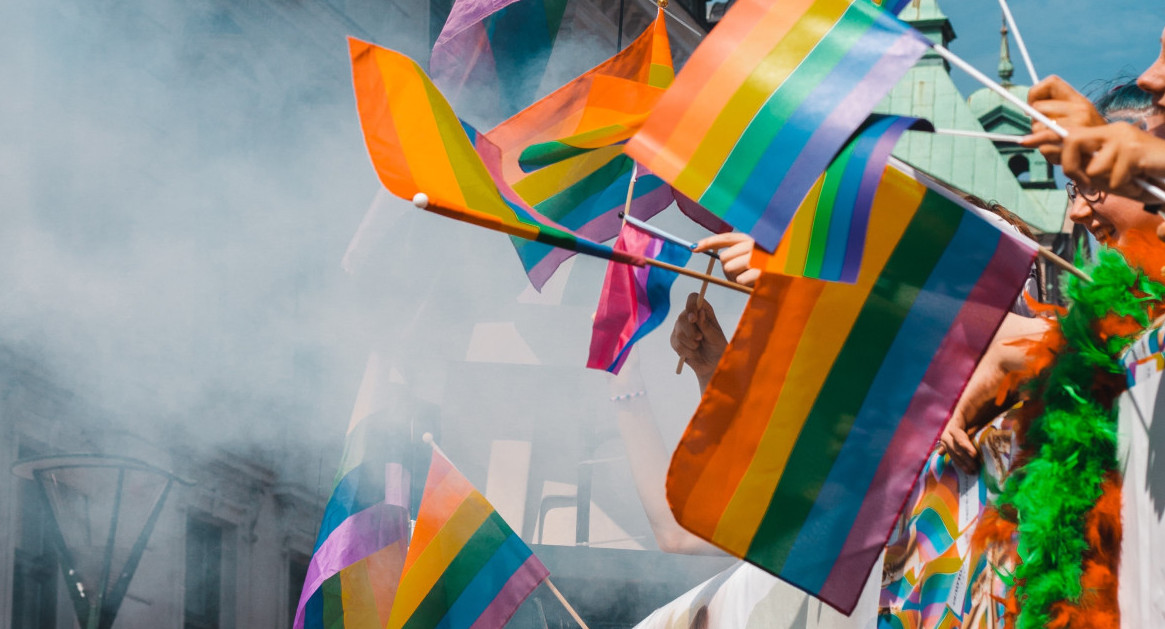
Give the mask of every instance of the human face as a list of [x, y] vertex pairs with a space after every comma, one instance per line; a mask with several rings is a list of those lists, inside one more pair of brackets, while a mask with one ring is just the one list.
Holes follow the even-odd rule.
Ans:
[[1158, 57], [1149, 68], [1148, 68], [1137, 78], [1137, 85], [1147, 92], [1153, 95], [1157, 105], [1161, 106], [1165, 106], [1165, 30], [1163, 30], [1162, 39], [1162, 50]]
[[1082, 225], [1102, 243], [1118, 247], [1126, 242], [1128, 234], [1135, 231], [1144, 231], [1151, 235], [1155, 234], [1156, 227], [1164, 221], [1158, 214], [1146, 212], [1142, 203], [1121, 196], [1084, 189], [1077, 193], [1069, 208], [1069, 218], [1074, 222]]

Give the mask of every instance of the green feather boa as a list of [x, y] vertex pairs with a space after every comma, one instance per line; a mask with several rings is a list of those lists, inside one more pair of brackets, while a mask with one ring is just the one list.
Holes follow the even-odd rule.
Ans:
[[1098, 332], [1102, 320], [1112, 316], [1133, 318], [1143, 329], [1150, 324], [1150, 310], [1161, 303], [1165, 287], [1129, 266], [1120, 252], [1104, 248], [1090, 271], [1092, 283], [1068, 276], [1067, 290], [1071, 305], [1059, 321], [1065, 344], [1042, 381], [1033, 385], [1044, 412], [1030, 424], [1024, 446], [1032, 458], [1009, 477], [999, 500], [999, 506], [1013, 508], [1018, 517], [1019, 555], [1021, 562], [1016, 571], [1016, 599], [1020, 604], [1018, 629], [1035, 629], [1047, 626], [1051, 606], [1060, 600], [1079, 601], [1084, 554], [1089, 548], [1084, 536], [1085, 518], [1100, 497], [1105, 472], [1116, 468], [1116, 427], [1114, 402], [1097, 402], [1093, 388], [1101, 374], [1123, 374], [1120, 356], [1135, 336], [1103, 336]]

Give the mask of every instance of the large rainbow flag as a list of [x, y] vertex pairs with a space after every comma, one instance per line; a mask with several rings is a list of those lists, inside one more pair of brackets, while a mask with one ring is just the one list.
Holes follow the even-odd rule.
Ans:
[[802, 200], [842, 146], [882, 98], [931, 44], [924, 36], [871, 3], [846, 0], [739, 0], [698, 48], [640, 130], [626, 145], [627, 153], [670, 184], [741, 231], [748, 232], [766, 252], [774, 250]]
[[533, 101], [547, 64], [565, 12], [566, 0], [456, 0], [434, 45], [430, 59], [430, 68], [434, 81], [456, 106], [472, 107], [478, 114], [499, 116], [496, 120], [510, 116]]
[[430, 211], [528, 240], [608, 259], [629, 260], [608, 247], [572, 233], [545, 217], [532, 214], [519, 198], [505, 198], [477, 153], [467, 133], [477, 133], [462, 125], [443, 96], [420, 67], [405, 55], [349, 37], [349, 42], [357, 104], [365, 140], [374, 168], [385, 187], [396, 196], [410, 201], [420, 192], [428, 195]]
[[398, 386], [387, 383], [388, 370], [374, 353], [369, 359], [348, 430], [344, 453], [324, 515], [293, 622], [294, 629], [311, 629], [382, 626], [387, 622], [404, 564], [409, 532], [409, 476], [403, 464], [405, 457], [403, 445], [409, 443], [406, 409], [402, 405], [403, 393]]
[[775, 253], [771, 256], [758, 249], [754, 255], [753, 265], [769, 271], [835, 281], [854, 283], [857, 279], [866, 240], [869, 217], [875, 195], [894, 147], [903, 132], [909, 129], [934, 131], [930, 122], [921, 119], [895, 116], [872, 116], [846, 145], [824, 173], [819, 177], [801, 204]]
[[[673, 79], [672, 57], [662, 10], [649, 28], [623, 50], [484, 134], [488, 141], [475, 144], [487, 166], [502, 186], [547, 220], [588, 239], [601, 242], [616, 237], [622, 224], [617, 215], [624, 207], [634, 164], [623, 152], [623, 143], [640, 128]], [[515, 241], [515, 246], [533, 285], [539, 290], [571, 252], [535, 242]], [[666, 208], [672, 201], [670, 190], [658, 177], [645, 175], [640, 168], [630, 214], [644, 220]]]
[[845, 613], [850, 613], [924, 463], [972, 371], [1023, 284], [1035, 255], [1035, 245], [1004, 233], [950, 195], [892, 168], [888, 170], [875, 197], [864, 261], [855, 285], [762, 273], [735, 334], [673, 456], [667, 482], [667, 497], [678, 522], [693, 533], [814, 595]]
[[439, 450], [434, 450], [423, 497], [392, 613], [387, 625], [388, 629], [420, 629], [441, 627], [447, 629], [501, 629], [522, 602], [549, 574], [547, 569], [488, 502]]
[[[633, 344], [661, 325], [669, 312], [671, 287], [677, 276], [675, 272], [657, 267], [636, 267], [612, 261], [608, 265], [593, 324], [587, 367], [619, 373]], [[621, 231], [615, 245], [616, 249], [683, 267], [691, 257], [691, 250], [686, 247], [654, 237], [631, 224], [626, 224]]]

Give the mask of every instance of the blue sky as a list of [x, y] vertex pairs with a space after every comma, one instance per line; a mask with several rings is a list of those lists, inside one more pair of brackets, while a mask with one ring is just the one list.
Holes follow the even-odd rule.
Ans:
[[[1040, 77], [1056, 73], [1078, 88], [1086, 88], [1090, 82], [1110, 79], [1121, 73], [1135, 76], [1155, 59], [1159, 53], [1161, 32], [1165, 24], [1165, 2], [1140, 0], [1009, 0], [1009, 5]], [[995, 79], [999, 53], [999, 32], [1002, 16], [997, 0], [937, 0], [951, 20], [958, 38], [950, 46], [951, 50]], [[1016, 69], [1012, 82], [1031, 84], [1013, 39], [1012, 59]], [[972, 79], [956, 69], [951, 73], [964, 96], [979, 87]]]

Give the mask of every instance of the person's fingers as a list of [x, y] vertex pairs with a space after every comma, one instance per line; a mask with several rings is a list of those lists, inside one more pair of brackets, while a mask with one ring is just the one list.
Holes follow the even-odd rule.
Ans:
[[[1084, 174], [1089, 181], [1100, 183], [1111, 179], [1113, 169], [1119, 157], [1118, 151], [1113, 144], [1105, 144], [1088, 156], [1086, 164], [1082, 164]], [[1082, 147], [1080, 153], [1087, 149]]]
[[737, 275], [734, 281], [739, 284], [746, 286], [753, 286], [761, 274], [761, 269], [751, 268]]
[[1054, 99], [1074, 99], [1078, 98], [1083, 99], [1084, 97], [1069, 84], [1057, 75], [1049, 75], [1030, 88], [1028, 95], [1028, 103], [1034, 104], [1040, 101]]
[[1091, 181], [1086, 172], [1087, 163], [1088, 159], [1084, 152], [1080, 139], [1073, 137], [1069, 137], [1064, 141], [1060, 155], [1061, 165], [1064, 173], [1068, 178], [1076, 180], [1078, 184], [1082, 183], [1091, 186]]
[[753, 240], [748, 235], [740, 232], [727, 232], [729, 233], [717, 234], [700, 240], [692, 251], [697, 252], [702, 252], [710, 250], [718, 250], [726, 248], [741, 242]]
[[1037, 122], [1033, 124], [1033, 128], [1032, 132], [1022, 138], [1019, 143], [1022, 145], [1030, 148], [1046, 144], [1061, 144], [1062, 138], [1060, 135]]

